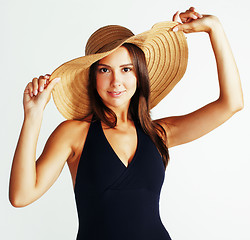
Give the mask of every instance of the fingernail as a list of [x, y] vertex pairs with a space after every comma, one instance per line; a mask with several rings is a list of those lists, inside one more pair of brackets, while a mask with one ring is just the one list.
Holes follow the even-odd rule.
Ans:
[[40, 87], [39, 90], [41, 93], [43, 91], [43, 87]]
[[38, 91], [36, 89], [34, 92], [35, 97], [38, 93]]
[[173, 30], [175, 32], [179, 31], [178, 30], [178, 27], [174, 27]]

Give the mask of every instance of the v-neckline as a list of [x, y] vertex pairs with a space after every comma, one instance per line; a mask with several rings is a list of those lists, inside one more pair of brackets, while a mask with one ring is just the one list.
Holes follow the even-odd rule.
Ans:
[[101, 131], [107, 144], [115, 156], [122, 166], [126, 169], [131, 168], [129, 167], [133, 164], [137, 154], [139, 148], [140, 140], [138, 127], [136, 123], [134, 122], [135, 127], [136, 131], [137, 139], [137, 146], [134, 154], [131, 161], [130, 162], [127, 166], [126, 166], [117, 154], [111, 145], [107, 138], [105, 134], [102, 126], [101, 121], [99, 121], [99, 125], [101, 129]]

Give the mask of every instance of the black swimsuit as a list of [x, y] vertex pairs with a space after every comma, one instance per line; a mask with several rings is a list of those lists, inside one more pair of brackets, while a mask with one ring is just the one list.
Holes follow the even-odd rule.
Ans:
[[75, 195], [79, 220], [79, 228], [77, 240], [172, 240], [161, 221], [159, 213], [159, 202], [161, 189], [165, 175], [165, 170], [162, 159], [157, 149], [148, 135], [146, 135], [140, 126], [136, 124], [138, 142], [136, 152], [131, 162], [127, 167], [123, 164], [114, 151], [107, 140], [102, 129], [101, 122], [96, 120], [91, 123], [78, 167], [75, 186]]

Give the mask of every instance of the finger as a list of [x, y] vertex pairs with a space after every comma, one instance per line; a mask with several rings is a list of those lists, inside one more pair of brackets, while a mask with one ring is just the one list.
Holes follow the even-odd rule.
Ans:
[[58, 77], [53, 79], [49, 82], [49, 83], [46, 89], [50, 92], [52, 91], [54, 87], [61, 79], [62, 78]]
[[187, 19], [192, 18], [193, 19], [197, 19], [198, 18], [194, 12], [192, 12], [188, 11], [188, 12], [181, 13], [180, 16], [181, 20], [182, 18], [185, 19], [183, 18]]
[[185, 23], [189, 23], [194, 20], [198, 19], [198, 17], [197, 16], [193, 16], [193, 17], [188, 18]]
[[177, 32], [175, 31], [183, 31], [185, 33], [189, 33], [193, 32], [192, 22], [191, 24], [189, 23], [182, 23], [184, 24], [180, 24], [176, 26], [173, 30], [173, 31]]
[[25, 94], [29, 94], [31, 98], [34, 96], [33, 91], [33, 86], [32, 82], [29, 82], [26, 87], [24, 92]]
[[172, 30], [175, 32], [180, 31], [185, 31], [188, 25], [189, 24], [182, 23], [184, 24], [179, 24], [175, 26]]
[[40, 76], [38, 80], [38, 88], [39, 92], [42, 92], [44, 90], [46, 81], [47, 81], [47, 78], [44, 76]]
[[202, 18], [203, 17], [202, 14], [198, 13], [194, 7], [190, 7], [189, 10], [186, 10], [191, 12], [199, 18]]
[[194, 12], [194, 13], [198, 18], [202, 18], [203, 16], [203, 15], [197, 12]]
[[182, 22], [183, 23], [192, 22], [190, 21], [195, 20], [199, 18], [193, 13], [194, 12], [188, 11], [184, 13], [180, 13], [180, 15], [179, 15]]
[[51, 76], [50, 74], [47, 74], [43, 77], [46, 79], [46, 83], [48, 81]]
[[46, 81], [45, 82], [45, 89], [49, 83], [49, 80], [51, 76], [50, 74], [46, 74], [45, 77]]
[[38, 78], [33, 78], [32, 82], [33, 88], [32, 92], [34, 93], [32, 94], [36, 96], [38, 93]]
[[190, 11], [191, 11], [195, 12], [195, 8], [194, 7], [190, 7], [189, 10]]
[[178, 10], [173, 16], [172, 22], [173, 21], [178, 22], [179, 18], [179, 16], [180, 12]]
[[180, 30], [180, 28], [181, 24], [179, 24], [175, 26], [172, 30], [172, 31], [176, 32]]

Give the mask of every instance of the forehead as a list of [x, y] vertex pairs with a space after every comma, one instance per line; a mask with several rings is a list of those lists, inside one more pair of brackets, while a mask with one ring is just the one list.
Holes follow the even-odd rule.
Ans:
[[121, 46], [113, 52], [107, 56], [103, 58], [99, 61], [99, 64], [115, 65], [128, 64], [132, 63], [132, 60], [128, 51], [124, 46]]

